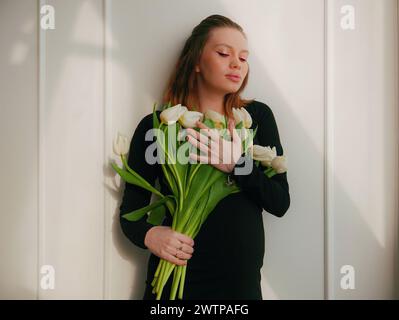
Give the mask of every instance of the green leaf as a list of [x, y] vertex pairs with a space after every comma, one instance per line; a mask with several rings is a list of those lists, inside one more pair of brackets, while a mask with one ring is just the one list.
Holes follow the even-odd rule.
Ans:
[[[177, 161], [178, 148], [177, 147], [177, 137], [178, 131], [180, 127], [180, 124], [176, 122], [176, 123], [167, 126], [165, 130], [166, 150], [171, 151], [167, 158], [169, 162], [170, 160], [169, 165], [173, 172], [176, 179], [177, 185], [179, 190], [183, 192], [184, 184], [185, 186], [186, 172], [188, 166]], [[170, 129], [174, 133], [169, 142], [168, 135]]]
[[219, 202], [224, 198], [235, 191], [236, 192], [240, 190], [239, 187], [235, 184], [229, 185], [225, 182], [227, 182], [227, 176], [225, 173], [223, 176], [218, 178], [212, 185], [210, 189], [210, 192], [206, 207], [204, 211], [204, 215], [202, 221], [202, 223], [206, 220], [208, 216]]
[[161, 163], [161, 167], [168, 182], [168, 184], [172, 190], [173, 194], [177, 196], [178, 194], [177, 175], [173, 166], [173, 164], [171, 164], [166, 142], [167, 138], [166, 133], [167, 135], [168, 126], [164, 126], [161, 122], [159, 129], [164, 133], [161, 136], [161, 131], [157, 131], [156, 134], [158, 153], [162, 153], [164, 156], [165, 163]]
[[199, 230], [203, 217], [204, 210], [208, 200], [210, 192], [210, 190], [209, 190], [205, 193], [204, 193], [197, 203], [196, 203], [194, 208], [190, 215], [189, 219], [186, 223], [183, 230], [183, 233], [192, 236]]
[[162, 197], [165, 196], [150, 184], [141, 176], [135, 171], [129, 167], [129, 166], [124, 156], [123, 155], [121, 156], [123, 164], [127, 170], [128, 171], [119, 168], [118, 166], [117, 168], [124, 171], [128, 173], [135, 178], [138, 183], [129, 182], [139, 186]]
[[243, 121], [242, 120], [236, 125], [236, 129], [241, 129], [243, 126]]
[[222, 176], [225, 176], [225, 173], [217, 169], [209, 164], [204, 164], [200, 167], [192, 180], [190, 188], [187, 195], [187, 201], [188, 201], [194, 204], [198, 201], [198, 199], [202, 197], [208, 190], [216, 180]]
[[165, 205], [162, 205], [152, 210], [147, 219], [147, 222], [157, 226], [162, 224], [161, 223], [163, 222], [166, 212], [166, 210]]
[[258, 129], [258, 124], [253, 131], [253, 137], [257, 136], [256, 135], [256, 133]]
[[113, 163], [111, 163], [111, 165], [115, 171], [119, 174], [124, 181], [138, 186], [158, 195], [163, 196], [158, 190], [150, 185], [146, 180], [136, 173], [136, 175], [134, 175], [130, 172], [124, 169], [120, 168], [117, 164]]
[[210, 128], [215, 128], [215, 124], [213, 120], [211, 119], [206, 119], [203, 121], [203, 125], [204, 124]]
[[171, 196], [165, 196], [165, 197], [149, 205], [133, 211], [129, 213], [122, 215], [122, 217], [130, 221], [137, 221], [141, 219], [147, 212], [161, 205], [167, 201]]
[[159, 128], [159, 121], [156, 111], [156, 104], [155, 102], [153, 109], [153, 128]]
[[227, 178], [227, 174], [222, 174], [224, 175], [219, 177], [212, 185], [207, 192], [202, 195], [195, 207], [188, 222], [185, 226], [184, 233], [187, 234], [193, 238], [197, 235], [202, 225], [219, 202], [224, 198], [230, 194], [242, 191], [235, 184], [229, 185], [226, 184]]

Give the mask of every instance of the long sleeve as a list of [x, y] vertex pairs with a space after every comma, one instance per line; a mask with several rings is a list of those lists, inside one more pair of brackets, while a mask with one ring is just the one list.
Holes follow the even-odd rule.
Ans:
[[[145, 236], [148, 230], [154, 226], [146, 221], [147, 215], [135, 222], [126, 220], [122, 215], [143, 207], [151, 203], [150, 202], [152, 193], [138, 186], [129, 183], [125, 183], [125, 187], [122, 202], [119, 208], [120, 210], [120, 224], [123, 232], [128, 239], [140, 248], [147, 249], [144, 243]], [[153, 186], [159, 172], [158, 169], [159, 164], [149, 164], [145, 159], [145, 149], [154, 141], [145, 141], [145, 135], [147, 131], [152, 128], [152, 114], [149, 114], [141, 120], [136, 129], [131, 140], [128, 158], [127, 162], [131, 169], [132, 169], [139, 174]]]
[[[287, 211], [290, 205], [290, 200], [289, 187], [287, 179], [287, 172], [275, 175], [270, 178], [263, 173], [266, 168], [259, 163], [259, 167], [255, 166], [255, 161], [248, 155], [242, 154], [241, 158], [237, 162], [234, 169], [243, 167], [247, 161], [252, 161], [253, 167], [249, 174], [237, 174], [238, 171], [234, 170], [231, 175], [241, 189], [254, 201], [261, 207], [268, 212], [278, 217], [282, 217]], [[283, 155], [283, 148], [280, 141], [277, 125], [272, 110], [264, 104], [261, 104], [259, 111], [258, 129], [256, 135], [260, 145], [265, 146], [276, 147], [277, 156]]]

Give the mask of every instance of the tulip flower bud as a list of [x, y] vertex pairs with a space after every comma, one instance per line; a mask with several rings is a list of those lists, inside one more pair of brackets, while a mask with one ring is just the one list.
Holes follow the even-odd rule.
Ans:
[[277, 156], [272, 160], [271, 165], [276, 172], [278, 173], [282, 173], [287, 171], [287, 158], [284, 156]]
[[113, 149], [115, 154], [119, 155], [118, 156], [127, 154], [129, 150], [129, 145], [128, 138], [118, 132], [118, 135], [115, 141], [114, 142]]
[[195, 128], [196, 126], [196, 122], [203, 119], [204, 115], [200, 112], [194, 111], [187, 111], [183, 113], [183, 115], [179, 118], [179, 122], [183, 127], [188, 128]]
[[221, 114], [213, 110], [209, 109], [205, 112], [204, 116], [207, 120], [208, 119], [212, 120], [215, 124], [215, 128], [220, 129], [226, 128], [227, 126], [227, 125], [225, 121], [225, 117]]
[[244, 128], [250, 128], [252, 125], [252, 117], [244, 107], [240, 107], [242, 108], [234, 108], [232, 109], [234, 118], [236, 123], [237, 124], [241, 122], [242, 120]]
[[259, 145], [253, 145], [253, 159], [256, 160], [260, 161], [263, 166], [271, 166], [271, 165], [272, 160], [277, 156], [275, 145], [273, 148], [261, 146]]
[[161, 121], [162, 122], [168, 125], [174, 124], [174, 123], [178, 121], [181, 116], [187, 111], [188, 111], [187, 107], [183, 106], [180, 105], [182, 104], [179, 104], [172, 107], [167, 108], [160, 113], [160, 117]]

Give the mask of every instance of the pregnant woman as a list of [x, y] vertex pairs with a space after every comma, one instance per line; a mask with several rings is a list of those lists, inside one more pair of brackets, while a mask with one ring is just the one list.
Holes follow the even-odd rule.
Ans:
[[[246, 155], [242, 154], [234, 163], [228, 165], [210, 164], [229, 174], [242, 191], [231, 194], [221, 200], [210, 214], [194, 240], [171, 229], [172, 217], [168, 211], [162, 225], [154, 226], [146, 221], [147, 215], [135, 223], [122, 218], [122, 215], [149, 204], [152, 195], [148, 190], [126, 183], [120, 210], [120, 222], [122, 230], [126, 237], [136, 245], [151, 252], [148, 262], [146, 285], [143, 299], [155, 299], [157, 295], [152, 293], [151, 282], [161, 257], [178, 265], [187, 265], [183, 299], [262, 299], [261, 284], [261, 271], [264, 255], [264, 245], [263, 210], [278, 217], [282, 217], [287, 211], [290, 205], [289, 187], [286, 172], [274, 175], [270, 178], [264, 174], [265, 167], [253, 165], [249, 174], [238, 174], [234, 169], [241, 166]], [[283, 155], [283, 148], [280, 141], [277, 125], [271, 108], [260, 101], [240, 99], [240, 94], [247, 84], [249, 74], [247, 37], [240, 26], [224, 16], [212, 15], [205, 19], [193, 29], [191, 36], [187, 39], [168, 84], [164, 97], [164, 103], [181, 104], [192, 110], [204, 113], [210, 109], [226, 116], [229, 121], [234, 121], [233, 108], [243, 107], [252, 117], [252, 129], [258, 128], [253, 144], [264, 146], [276, 147], [277, 155]], [[128, 162], [129, 166], [153, 185], [158, 178], [162, 194], [168, 194], [168, 188], [163, 180], [163, 172], [159, 163], [151, 164], [146, 162], [145, 155], [146, 148], [154, 141], [145, 141], [145, 133], [152, 128], [152, 113], [148, 113], [139, 123], [131, 140]], [[172, 275], [166, 284], [161, 299], [168, 299], [173, 279]], [[189, 142], [196, 146], [199, 140], [193, 132], [188, 130]], [[205, 128], [204, 123], [198, 123], [198, 128]], [[156, 111], [158, 118], [161, 111]], [[209, 148], [216, 147], [214, 143]]]

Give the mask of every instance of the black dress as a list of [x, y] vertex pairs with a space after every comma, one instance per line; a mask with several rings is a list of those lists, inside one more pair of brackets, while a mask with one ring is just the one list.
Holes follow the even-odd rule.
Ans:
[[[280, 218], [287, 212], [290, 204], [289, 186], [287, 180], [287, 172], [268, 177], [260, 170], [264, 167], [257, 167], [253, 162], [253, 169], [249, 174], [232, 176], [242, 191], [228, 196], [221, 200], [210, 214], [195, 238], [193, 257], [188, 259], [183, 299], [262, 299], [260, 270], [263, 264], [264, 252], [264, 231], [262, 214], [263, 209]], [[129, 166], [145, 178], [152, 186], [159, 177], [162, 194], [169, 194], [168, 188], [163, 182], [163, 172], [160, 164], [148, 164], [144, 157], [146, 147], [155, 141], [145, 141], [145, 133], [152, 128], [152, 112], [141, 120], [131, 140], [128, 162]], [[131, 222], [121, 217], [124, 214], [149, 204], [151, 199], [151, 193], [145, 189], [126, 183], [120, 210], [120, 223], [125, 236], [137, 246], [148, 250], [144, 243], [145, 234], [153, 225], [146, 221], [147, 216], [136, 222]], [[264, 146], [276, 147], [277, 155], [283, 155], [283, 149], [280, 140], [277, 125], [271, 109], [264, 103], [255, 100], [246, 107], [253, 120], [252, 129], [259, 125], [253, 143]], [[152, 293], [151, 283], [160, 258], [151, 253], [148, 260], [146, 287], [143, 299], [155, 299], [157, 295]], [[162, 292], [162, 299], [168, 299], [173, 277], [173, 272]], [[172, 218], [168, 210], [162, 225], [172, 226]], [[243, 155], [236, 166], [242, 166]]]

